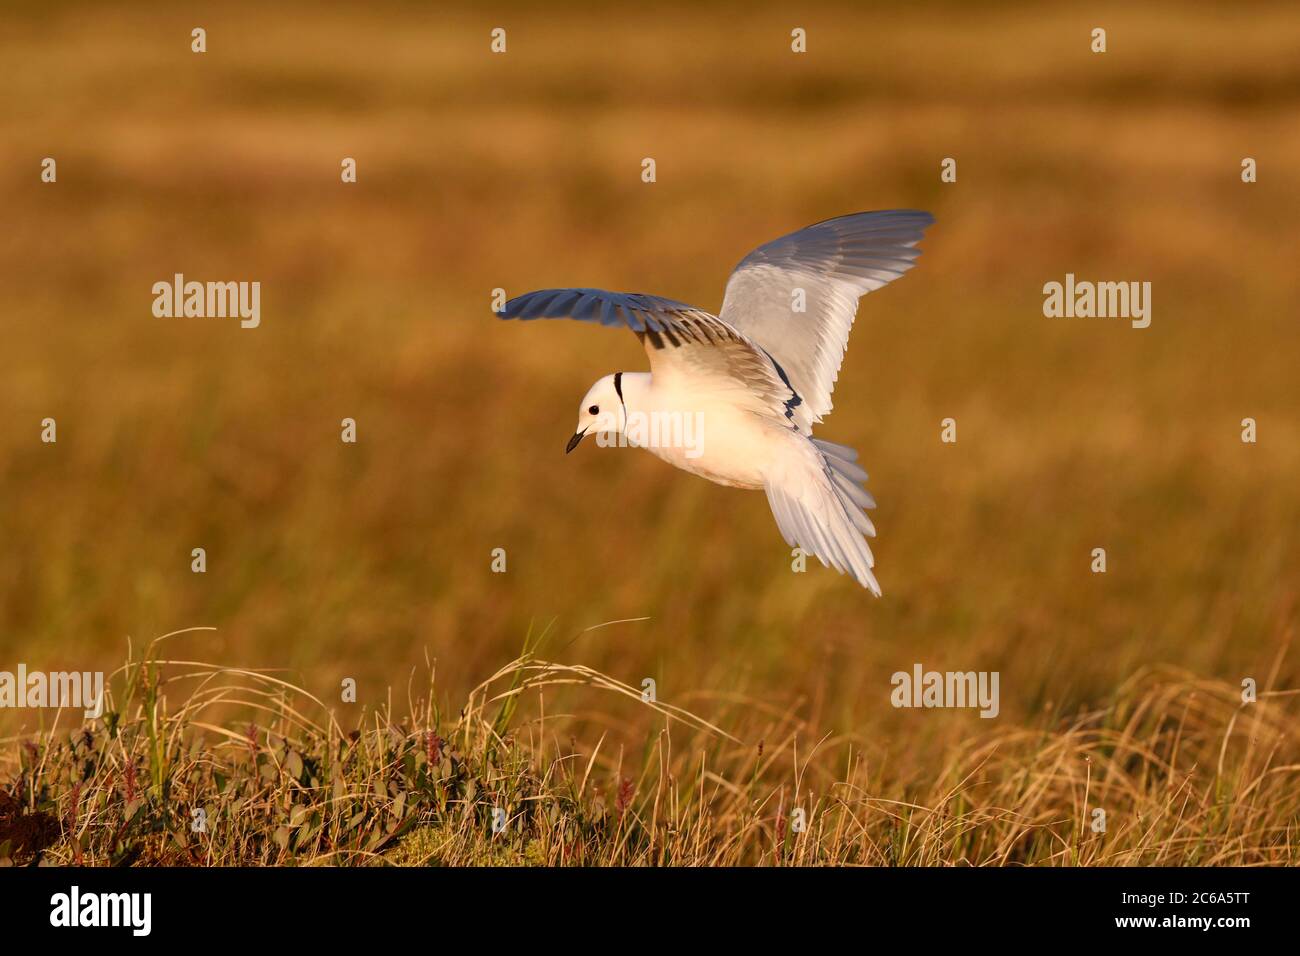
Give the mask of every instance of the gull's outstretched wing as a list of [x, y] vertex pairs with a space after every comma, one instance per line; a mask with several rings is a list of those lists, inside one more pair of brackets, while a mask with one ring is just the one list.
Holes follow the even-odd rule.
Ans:
[[570, 318], [634, 331], [649, 354], [652, 374], [662, 381], [681, 375], [700, 383], [706, 378], [743, 387], [743, 395], [738, 388], [737, 401], [751, 400], [757, 410], [778, 416], [807, 435], [811, 424], [805, 405], [776, 359], [752, 339], [710, 312], [662, 297], [585, 288], [539, 290], [511, 299], [499, 314], [502, 319], [539, 319]]
[[811, 424], [817, 422], [832, 409], [831, 397], [861, 295], [882, 287], [912, 267], [921, 250], [914, 248], [934, 219], [929, 213], [915, 210], [894, 210], [853, 214], [821, 222], [758, 247], [741, 260], [728, 281], [720, 318], [764, 348], [783, 368], [796, 392], [804, 399]]
[[635, 332], [658, 332], [669, 331], [684, 319], [694, 316], [716, 319], [709, 313], [691, 306], [658, 296], [630, 293], [621, 293], [589, 288], [563, 288], [530, 292], [510, 300], [499, 314], [504, 319], [570, 318], [581, 321], [593, 322], [612, 327], [626, 327]]

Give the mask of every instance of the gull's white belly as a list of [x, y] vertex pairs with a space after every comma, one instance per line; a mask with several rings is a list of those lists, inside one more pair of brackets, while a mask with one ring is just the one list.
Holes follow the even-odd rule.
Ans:
[[722, 485], [753, 489], [764, 487], [766, 470], [776, 446], [789, 439], [785, 431], [751, 412], [728, 403], [714, 402], [692, 411], [661, 410], [646, 415], [644, 428], [632, 427], [628, 433], [628, 443], [644, 448], [674, 466]]

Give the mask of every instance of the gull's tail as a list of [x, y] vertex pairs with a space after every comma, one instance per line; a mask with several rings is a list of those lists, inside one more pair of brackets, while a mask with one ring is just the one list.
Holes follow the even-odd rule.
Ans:
[[864, 536], [875, 537], [875, 528], [863, 509], [875, 508], [875, 500], [861, 485], [869, 476], [856, 462], [857, 454], [852, 448], [816, 439], [809, 439], [792, 434], [791, 454], [768, 477], [765, 487], [770, 506], [785, 540], [818, 558], [825, 565], [848, 574], [879, 598], [881, 591], [873, 573], [874, 559]]

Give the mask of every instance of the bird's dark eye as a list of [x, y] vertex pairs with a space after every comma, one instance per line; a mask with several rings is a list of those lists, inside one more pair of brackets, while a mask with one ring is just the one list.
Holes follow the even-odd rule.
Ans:
[[599, 414], [599, 406], [595, 405], [591, 405], [588, 410], [590, 414], [595, 415]]

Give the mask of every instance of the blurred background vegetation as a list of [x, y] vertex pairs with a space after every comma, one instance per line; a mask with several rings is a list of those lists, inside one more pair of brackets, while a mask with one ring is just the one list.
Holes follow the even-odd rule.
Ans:
[[[447, 707], [515, 655], [530, 625], [555, 621], [556, 658], [600, 669], [730, 727], [727, 709], [765, 701], [824, 729], [872, 740], [924, 768], [939, 758], [932, 741], [985, 730], [976, 714], [893, 711], [889, 675], [912, 667], [1000, 670], [1003, 722], [1098, 704], [1143, 665], [1169, 665], [1206, 678], [1294, 687], [1300, 668], [1290, 655], [1300, 574], [1300, 337], [1296, 326], [1300, 143], [1300, 11], [1292, 4], [769, 4], [492, 5], [18, 2], [0, 13], [3, 344], [0, 368], [0, 669], [112, 669], [134, 642], [194, 624], [218, 628], [179, 638], [172, 656], [276, 669], [328, 700], [349, 675], [372, 706], [433, 658]], [[729, 269], [756, 244], [831, 215], [892, 206], [930, 209], [937, 217], [916, 271], [864, 300], [823, 436], [859, 448], [877, 500], [879, 600], [817, 564], [797, 575], [762, 496], [713, 486], [639, 453], [591, 447], [563, 456], [582, 393], [605, 372], [646, 367], [634, 338], [576, 324], [510, 325], [493, 320], [490, 292], [575, 284], [658, 293], [717, 310]], [[1041, 286], [1070, 271], [1082, 279], [1152, 281], [1153, 324], [1043, 318]], [[263, 322], [153, 318], [151, 285], [178, 272], [191, 279], [261, 281]], [[633, 738], [655, 713], [559, 688], [559, 706]], [[0, 728], [32, 728], [39, 714], [7, 711]], [[1089, 573], [1091, 548], [1107, 548], [1109, 573]], [[489, 30], [508, 30], [508, 54], [489, 53]], [[1108, 29], [1108, 53], [1089, 52], [1092, 27]], [[360, 181], [340, 183], [341, 158], [356, 157]], [[958, 444], [939, 443], [942, 418], [958, 420]], [[39, 182], [44, 156], [58, 159], [58, 184]], [[807, 29], [808, 54], [790, 53], [791, 28]], [[958, 159], [958, 183], [940, 184], [942, 158]], [[358, 420], [358, 444], [339, 442], [342, 418]], [[1259, 183], [1240, 182], [1244, 156], [1259, 160]], [[1245, 416], [1259, 420], [1259, 443], [1240, 442]], [[58, 420], [57, 445], [39, 442], [45, 416]], [[508, 550], [508, 574], [489, 573], [495, 547]], [[193, 27], [207, 29], [207, 54], [189, 52]], [[208, 573], [190, 572], [193, 547], [207, 549]], [[645, 156], [657, 159], [658, 182], [640, 182]]]

